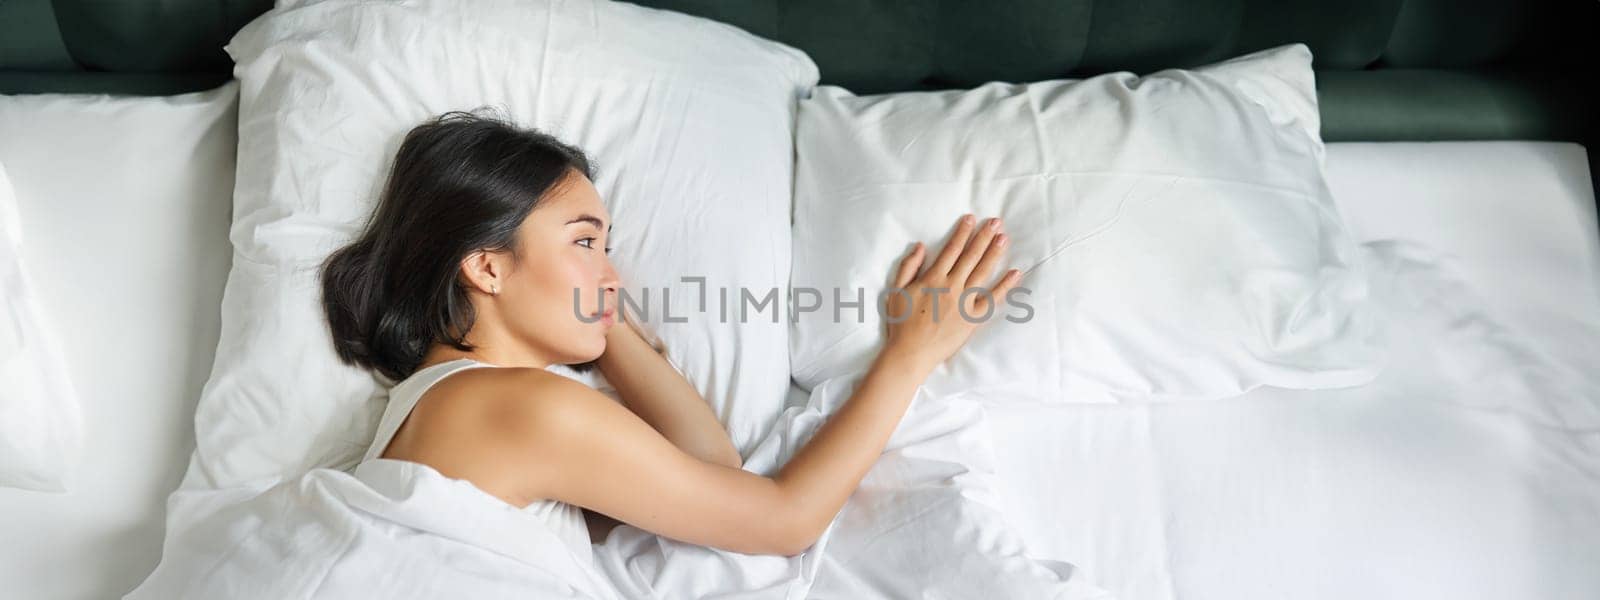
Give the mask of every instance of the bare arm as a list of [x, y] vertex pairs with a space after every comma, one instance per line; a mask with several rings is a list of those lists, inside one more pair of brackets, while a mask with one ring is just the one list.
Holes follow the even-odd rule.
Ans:
[[[1020, 279], [1020, 271], [1011, 270], [991, 289], [989, 298], [976, 296], [964, 308], [956, 303], [962, 290], [982, 284], [997, 265], [1007, 243], [997, 219], [978, 227], [974, 217], [964, 217], [941, 253], [919, 277], [925, 257], [920, 243], [904, 258], [892, 282], [894, 288], [908, 290], [910, 296], [890, 295], [888, 317], [901, 322], [888, 324], [888, 341], [848, 402], [826, 421], [774, 478], [791, 502], [789, 512], [800, 526], [800, 551], [816, 541], [881, 454], [916, 391], [932, 370], [961, 347], [977, 327], [960, 316], [963, 308], [967, 314], [986, 314], [992, 298], [1002, 298]], [[924, 288], [951, 290], [948, 294], [923, 293]]]
[[785, 554], [798, 553], [811, 545], [823, 532], [876, 461], [913, 398], [917, 387], [924, 381], [933, 366], [896, 353], [881, 353], [856, 388], [851, 398], [823, 423], [808, 441], [773, 478], [785, 492], [789, 504], [784, 513], [794, 519], [797, 539]]
[[[537, 371], [528, 372], [536, 398], [507, 405], [527, 414], [503, 420], [511, 428], [505, 438], [537, 466], [526, 475], [531, 495], [583, 506], [671, 539], [747, 553], [798, 554], [811, 546], [840, 509], [882, 451], [918, 387], [932, 369], [965, 343], [977, 325], [960, 318], [956, 298], [969, 282], [983, 281], [995, 266], [1005, 244], [997, 229], [981, 229], [969, 244], [974, 224], [964, 220], [943, 252], [922, 275], [923, 251], [919, 244], [903, 261], [893, 283], [914, 292], [909, 299], [892, 295], [888, 314], [901, 322], [889, 324], [889, 340], [848, 401], [820, 427], [809, 442], [772, 478], [699, 459], [680, 450], [636, 415], [577, 382]], [[1021, 277], [1013, 269], [991, 290], [991, 297], [1002, 297]], [[980, 297], [971, 301], [966, 314], [983, 314], [988, 300]], [[923, 288], [947, 288], [947, 293], [917, 294]], [[934, 311], [933, 295], [941, 296]]]
[[617, 310], [618, 321], [608, 330], [606, 349], [598, 361], [598, 367], [616, 390], [623, 404], [676, 446], [691, 455], [708, 462], [738, 468], [742, 467], [742, 460], [724, 427], [708, 404], [695, 388], [627, 322], [622, 319], [624, 311]]

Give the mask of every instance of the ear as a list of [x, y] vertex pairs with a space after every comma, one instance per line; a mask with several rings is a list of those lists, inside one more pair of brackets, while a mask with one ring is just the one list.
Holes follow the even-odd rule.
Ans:
[[487, 295], [493, 295], [504, 288], [505, 267], [501, 263], [502, 258], [496, 253], [485, 250], [480, 250], [469, 254], [460, 264], [461, 276], [468, 285]]

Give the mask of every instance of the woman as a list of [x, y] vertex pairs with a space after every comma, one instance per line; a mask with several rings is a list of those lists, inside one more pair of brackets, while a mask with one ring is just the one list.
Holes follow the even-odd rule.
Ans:
[[[396, 381], [385, 422], [367, 456], [419, 462], [545, 519], [576, 549], [587, 545], [582, 507], [594, 512], [591, 535], [604, 539], [604, 515], [680, 541], [751, 554], [796, 555], [813, 545], [879, 456], [917, 389], [932, 369], [962, 346], [977, 326], [958, 313], [982, 314], [1021, 279], [1013, 268], [985, 295], [969, 295], [965, 308], [955, 304], [961, 290], [990, 277], [1007, 243], [995, 218], [978, 227], [972, 215], [963, 216], [948, 246], [929, 262], [920, 242], [901, 261], [891, 283], [913, 293], [889, 295], [887, 342], [850, 398], [772, 478], [748, 472], [715, 415], [693, 387], [615, 311], [619, 283], [605, 245], [612, 222], [592, 183], [592, 166], [581, 151], [542, 133], [458, 111], [416, 127], [402, 142], [378, 206], [361, 236], [323, 264], [324, 306], [341, 360], [383, 373]], [[597, 366], [618, 392], [621, 404], [576, 381], [543, 369], [558, 362], [584, 370]]]

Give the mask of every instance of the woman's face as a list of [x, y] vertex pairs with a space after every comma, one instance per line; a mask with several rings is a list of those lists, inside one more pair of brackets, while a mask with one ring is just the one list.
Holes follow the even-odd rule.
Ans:
[[589, 179], [573, 169], [524, 220], [518, 232], [519, 260], [501, 281], [498, 295], [488, 298], [498, 305], [509, 334], [516, 342], [555, 364], [574, 364], [596, 360], [605, 350], [607, 330], [615, 323], [619, 279], [606, 254], [611, 217]]

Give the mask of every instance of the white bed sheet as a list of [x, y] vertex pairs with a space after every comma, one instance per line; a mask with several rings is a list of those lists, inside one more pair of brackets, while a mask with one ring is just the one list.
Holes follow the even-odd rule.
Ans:
[[[1415, 381], [1429, 357], [1424, 353], [1409, 357], [1399, 371], [1363, 388], [1309, 392], [1263, 389], [1222, 402], [1175, 405], [1024, 406], [989, 403], [986, 411], [995, 445], [1003, 512], [1036, 557], [1070, 561], [1121, 598], [1600, 598], [1600, 493], [1600, 433], [1563, 431], [1518, 415], [1541, 398], [1479, 395], [1457, 389], [1431, 397], [1432, 384]], [[1461, 276], [1517, 338], [1534, 341], [1553, 361], [1590, 369], [1600, 326], [1600, 248], [1584, 150], [1573, 144], [1513, 142], [1332, 144], [1327, 165], [1337, 200], [1360, 240], [1406, 239], [1458, 256]]]

